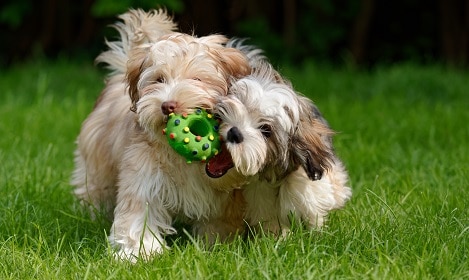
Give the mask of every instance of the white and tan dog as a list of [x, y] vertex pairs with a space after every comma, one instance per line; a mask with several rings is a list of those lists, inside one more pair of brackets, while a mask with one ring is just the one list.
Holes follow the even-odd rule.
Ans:
[[121, 41], [108, 42], [109, 50], [100, 55], [96, 61], [106, 63], [112, 72], [92, 112], [84, 122], [78, 139], [72, 183], [76, 187], [75, 194], [92, 207], [114, 213], [113, 223], [109, 237], [110, 243], [117, 247], [119, 257], [135, 261], [137, 256], [148, 257], [155, 253], [161, 253], [165, 246], [164, 235], [174, 233], [173, 222], [178, 217], [194, 225], [194, 232], [199, 235], [216, 235], [223, 239], [243, 229], [242, 208], [230, 209], [234, 205], [242, 207], [242, 197], [232, 190], [245, 184], [245, 178], [234, 170], [221, 178], [216, 179], [206, 176], [204, 164], [187, 164], [185, 159], [172, 150], [161, 132], [165, 125], [166, 116], [170, 113], [190, 113], [196, 108], [212, 109], [217, 100], [228, 93], [231, 81], [250, 73], [250, 67], [245, 55], [237, 49], [224, 46], [228, 40], [219, 34], [199, 38], [176, 32], [176, 24], [161, 10], [147, 13], [140, 10], [132, 10], [120, 17], [123, 21], [114, 25], [120, 34]]
[[225, 174], [230, 167], [234, 167], [239, 173], [249, 177], [249, 184], [243, 187], [243, 193], [246, 203], [245, 221], [254, 229], [260, 225], [265, 230], [276, 233], [286, 233], [292, 225], [291, 217], [299, 220], [310, 228], [322, 226], [325, 218], [331, 210], [343, 207], [345, 203], [351, 196], [351, 190], [347, 185], [348, 175], [342, 163], [335, 155], [332, 142], [333, 132], [313, 102], [293, 90], [292, 86], [275, 71], [258, 49], [243, 45], [241, 41], [232, 40], [227, 45], [239, 49], [248, 56], [252, 69], [252, 74], [235, 81], [230, 88], [230, 94], [219, 98], [219, 102], [216, 107], [218, 114], [222, 120], [221, 131], [231, 158], [225, 156], [210, 163], [207, 168], [213, 174]]

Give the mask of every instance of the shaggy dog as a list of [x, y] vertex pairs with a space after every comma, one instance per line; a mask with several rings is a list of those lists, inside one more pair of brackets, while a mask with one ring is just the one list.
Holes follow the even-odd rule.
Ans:
[[221, 132], [226, 142], [225, 146], [232, 158], [226, 157], [218, 161], [214, 160], [207, 165], [212, 174], [225, 174], [229, 168], [233, 167], [241, 174], [249, 177], [249, 183], [243, 187], [243, 194], [246, 204], [245, 221], [254, 229], [261, 224], [263, 230], [284, 234], [291, 226], [293, 218], [299, 220], [310, 228], [322, 226], [327, 213], [333, 209], [341, 208], [351, 196], [351, 190], [347, 185], [348, 176], [342, 163], [334, 153], [332, 142], [332, 131], [314, 103], [305, 97], [295, 92], [289, 82], [282, 78], [272, 67], [262, 55], [260, 50], [243, 44], [241, 40], [231, 40], [227, 46], [239, 49], [248, 57], [252, 70], [252, 74], [232, 82], [229, 95], [220, 97], [215, 109], [221, 119]]
[[[172, 225], [175, 218], [180, 218], [194, 225], [196, 235], [216, 235], [223, 239], [243, 228], [241, 197], [231, 190], [241, 187], [245, 182], [244, 176], [234, 171], [218, 179], [206, 176], [204, 164], [189, 164], [169, 146], [165, 136], [161, 134], [168, 114], [185, 112], [190, 113], [196, 108], [211, 110], [219, 98], [227, 95], [231, 80], [250, 74], [250, 67], [246, 57], [241, 51], [225, 46], [227, 39], [219, 34], [199, 38], [189, 35], [175, 32], [176, 26], [163, 10], [146, 13], [140, 10], [132, 10], [120, 17], [123, 21], [114, 25], [120, 34], [120, 41], [108, 42], [109, 49], [98, 57], [96, 61], [106, 63], [112, 72], [92, 112], [84, 122], [78, 139], [72, 185], [76, 186], [75, 193], [79, 198], [92, 207], [114, 213], [113, 223], [109, 237], [110, 243], [117, 247], [117, 256], [134, 261], [139, 255], [146, 259], [154, 253], [161, 253], [165, 245], [163, 236], [176, 232]], [[240, 205], [232, 212], [231, 205]]]

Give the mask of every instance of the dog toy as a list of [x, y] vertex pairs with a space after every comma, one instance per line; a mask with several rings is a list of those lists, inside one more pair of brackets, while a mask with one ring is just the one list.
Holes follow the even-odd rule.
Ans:
[[198, 108], [191, 114], [184, 113], [180, 114], [171, 113], [168, 117], [167, 125], [163, 132], [166, 136], [170, 146], [190, 163], [193, 161], [200, 161], [204, 162], [214, 156], [218, 154], [221, 146], [219, 132], [218, 133], [219, 125], [218, 120], [204, 110], [199, 108]]

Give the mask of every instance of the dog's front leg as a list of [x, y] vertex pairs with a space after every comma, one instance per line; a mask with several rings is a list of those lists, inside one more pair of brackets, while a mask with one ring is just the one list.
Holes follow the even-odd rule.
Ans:
[[164, 206], [161, 196], [165, 185], [170, 183], [164, 181], [163, 176], [159, 167], [151, 152], [144, 149], [134, 149], [132, 154], [127, 155], [122, 164], [120, 173], [117, 199], [117, 203], [114, 214], [114, 219], [109, 238], [110, 243], [118, 249], [117, 256], [120, 259], [127, 259], [134, 262], [140, 257], [147, 261], [153, 255], [162, 253], [166, 247], [164, 239], [164, 234], [170, 234], [175, 233], [175, 229], [171, 226], [172, 222], [172, 217], [168, 210]]
[[278, 186], [262, 181], [247, 186], [244, 191], [244, 195], [246, 200], [247, 206], [245, 217], [253, 233], [259, 232], [270, 233], [277, 235], [282, 234], [280, 225], [277, 214], [278, 208]]
[[218, 197], [222, 203], [216, 214], [209, 218], [194, 221], [193, 228], [193, 233], [204, 240], [209, 245], [213, 245], [216, 241], [227, 242], [234, 240], [236, 236], [244, 233], [245, 227], [244, 215], [246, 208], [246, 204], [241, 189], [236, 189], [228, 193], [218, 193], [217, 199]]
[[139, 257], [145, 260], [149, 260], [153, 255], [162, 253], [166, 246], [161, 230], [155, 223], [155, 218], [151, 207], [151, 203], [143, 201], [139, 201], [132, 199], [119, 202], [116, 208], [114, 221], [111, 230], [109, 238], [110, 243], [118, 250], [115, 255], [117, 259], [124, 260], [129, 260], [135, 263]]

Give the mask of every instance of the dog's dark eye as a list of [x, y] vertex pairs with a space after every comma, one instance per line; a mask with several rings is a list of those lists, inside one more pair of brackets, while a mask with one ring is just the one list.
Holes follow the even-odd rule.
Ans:
[[270, 125], [264, 124], [259, 127], [259, 128], [261, 132], [265, 138], [270, 138], [271, 136], [272, 130]]
[[155, 81], [157, 83], [164, 83], [165, 81], [164, 77], [162, 76], [158, 76]]
[[191, 78], [196, 81], [201, 81], [201, 79], [197, 77], [193, 77], [195, 78]]

